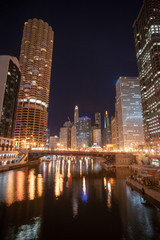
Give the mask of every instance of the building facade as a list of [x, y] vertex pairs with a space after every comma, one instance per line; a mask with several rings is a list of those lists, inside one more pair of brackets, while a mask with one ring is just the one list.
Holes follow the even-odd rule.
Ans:
[[79, 118], [79, 111], [78, 106], [75, 106], [74, 117], [74, 123], [71, 129], [71, 147], [72, 149], [76, 149], [77, 145], [76, 140], [76, 123], [78, 122]]
[[104, 127], [102, 131], [102, 142], [104, 147], [106, 144], [111, 144], [112, 142], [111, 130], [111, 126], [110, 124], [108, 111], [105, 111], [104, 122]]
[[1, 137], [10, 138], [14, 138], [15, 123], [16, 117], [16, 113], [18, 100], [18, 96], [20, 84], [21, 75], [19, 63], [17, 58], [15, 57], [10, 56], [6, 55], [2, 56], [0, 56], [0, 135]]
[[76, 124], [76, 123], [79, 119], [79, 111], [78, 106], [75, 106], [74, 117], [74, 124]]
[[76, 141], [76, 125], [74, 124], [71, 129], [71, 147], [72, 149], [76, 149], [77, 146]]
[[118, 150], [119, 148], [119, 140], [118, 131], [118, 127], [117, 112], [117, 103], [115, 103], [115, 115], [111, 117], [111, 130], [112, 142], [113, 148], [114, 150]]
[[88, 147], [92, 146], [91, 145], [91, 119], [87, 117], [80, 117], [78, 122], [76, 124], [76, 134], [77, 144], [77, 148]]
[[64, 148], [66, 148], [66, 149], [71, 147], [71, 133], [72, 123], [70, 121], [66, 121], [68, 122], [65, 122], [62, 128], [60, 128], [59, 141], [60, 145]]
[[99, 146], [101, 146], [102, 142], [101, 141], [101, 129], [100, 129], [96, 128], [98, 129], [93, 129], [92, 132], [92, 144], [96, 144], [95, 143]]
[[58, 136], [50, 136], [49, 141], [49, 149], [54, 150], [52, 149], [57, 149], [58, 148], [59, 138]]
[[29, 19], [24, 25], [21, 47], [20, 56], [21, 80], [16, 121], [15, 137], [17, 142], [18, 147], [30, 148], [33, 146], [39, 148], [45, 146], [46, 142], [46, 133], [48, 118], [48, 111], [47, 111], [49, 100], [50, 81], [51, 75], [52, 54], [53, 50], [53, 43], [54, 33], [51, 27], [45, 22], [42, 20], [35, 19]]
[[155, 146], [157, 149], [160, 142], [160, 0], [144, 0], [143, 5], [133, 25], [137, 59], [141, 90], [142, 102], [142, 106], [144, 129], [145, 141], [147, 145]]
[[95, 124], [97, 124], [99, 129], [101, 129], [101, 113], [95, 113]]
[[141, 99], [140, 86], [139, 79], [135, 77], [120, 77], [117, 82], [116, 85], [116, 95], [117, 113], [118, 127], [119, 143], [119, 147], [122, 151], [128, 148], [133, 148], [139, 145], [143, 145], [144, 143], [143, 125], [142, 112]]
[[116, 146], [116, 139], [117, 141], [116, 134], [116, 121], [115, 117], [112, 116], [111, 119], [111, 131], [112, 135], [111, 133], [112, 137], [112, 143], [114, 147], [115, 150]]

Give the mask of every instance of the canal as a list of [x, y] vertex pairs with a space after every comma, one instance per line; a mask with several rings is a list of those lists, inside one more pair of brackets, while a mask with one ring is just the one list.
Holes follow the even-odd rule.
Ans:
[[107, 171], [102, 168], [99, 159], [87, 157], [59, 157], [53, 157], [52, 162], [44, 162], [38, 165], [0, 173], [0, 240], [24, 240], [39, 239], [48, 240], [75, 239], [107, 239], [126, 240], [130, 239], [141, 240], [160, 239], [160, 210], [151, 204], [146, 204], [139, 193], [130, 189], [125, 182], [125, 177], [130, 174], [128, 169], [115, 169]]

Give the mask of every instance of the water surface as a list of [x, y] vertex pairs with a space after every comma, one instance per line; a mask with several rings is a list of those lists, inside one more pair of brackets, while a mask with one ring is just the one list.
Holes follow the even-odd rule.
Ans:
[[130, 189], [125, 182], [125, 178], [129, 173], [127, 169], [123, 169], [106, 171], [100, 166], [100, 160], [86, 157], [56, 157], [52, 162], [24, 168], [0, 173], [0, 240], [6, 239], [8, 240], [53, 239], [57, 240], [66, 238], [71, 239], [132, 239], [141, 240], [153, 239], [157, 240], [160, 239], [160, 213], [159, 209], [151, 205], [144, 205], [140, 194]]

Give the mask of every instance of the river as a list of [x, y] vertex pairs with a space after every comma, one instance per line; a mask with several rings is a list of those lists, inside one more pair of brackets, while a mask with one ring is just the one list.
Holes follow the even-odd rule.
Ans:
[[130, 174], [128, 169], [114, 169], [107, 171], [102, 168], [100, 163], [101, 159], [86, 157], [54, 157], [51, 162], [44, 162], [38, 165], [23, 168], [0, 173], [0, 240], [22, 240], [41, 239], [46, 240], [51, 239], [60, 240], [65, 238], [70, 239], [92, 239], [141, 240], [160, 239], [160, 210], [151, 204], [145, 204], [143, 199], [140, 194], [130, 189], [125, 182], [125, 177]]

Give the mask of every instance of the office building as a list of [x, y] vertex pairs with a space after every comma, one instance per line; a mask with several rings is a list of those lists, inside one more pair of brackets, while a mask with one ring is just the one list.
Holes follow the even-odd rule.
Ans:
[[16, 121], [15, 137], [17, 141], [19, 147], [32, 148], [33, 146], [39, 148], [44, 147], [46, 143], [46, 133], [48, 118], [48, 111], [47, 111], [49, 100], [50, 83], [51, 75], [52, 56], [53, 48], [53, 41], [54, 33], [51, 27], [45, 22], [42, 20], [35, 19], [29, 19], [24, 25], [21, 47], [20, 56], [21, 80]]
[[99, 146], [101, 146], [101, 129], [97, 128], [98, 129], [94, 128], [92, 131], [92, 144], [96, 144], [95, 143]]
[[59, 138], [58, 136], [50, 136], [49, 141], [49, 149], [54, 150], [52, 149], [57, 149], [58, 148]]
[[101, 129], [101, 113], [95, 113], [95, 122], [98, 126], [99, 129]]
[[142, 114], [141, 99], [140, 86], [139, 79], [136, 77], [120, 77], [117, 82], [116, 85], [116, 97], [117, 111], [118, 127], [119, 143], [119, 147], [121, 150], [125, 150], [129, 148], [134, 148], [144, 143], [143, 126]]
[[119, 141], [118, 130], [118, 126], [117, 111], [117, 103], [115, 103], [115, 115], [111, 117], [111, 130], [112, 142], [113, 148], [114, 150], [118, 150], [119, 148]]
[[78, 122], [79, 118], [79, 113], [78, 106], [75, 106], [74, 117], [74, 123], [71, 129], [71, 147], [72, 149], [76, 149], [77, 146], [76, 141], [76, 123]]
[[76, 149], [77, 146], [76, 141], [76, 125], [74, 124], [71, 129], [71, 147], [72, 149]]
[[0, 55], [0, 136], [7, 139], [5, 145], [9, 141], [8, 138], [14, 138], [15, 123], [16, 117], [16, 113], [18, 100], [18, 96], [20, 83], [21, 75], [19, 63], [17, 58], [15, 57], [10, 56], [6, 55], [2, 55], [1, 57]]
[[77, 148], [87, 147], [91, 146], [91, 119], [87, 117], [80, 117], [78, 122], [76, 124], [76, 132], [77, 144]]
[[144, 0], [143, 5], [133, 25], [137, 59], [139, 75], [141, 91], [142, 101], [142, 111], [143, 115], [144, 131], [145, 141], [148, 146], [155, 146], [157, 149], [160, 142], [160, 0]]
[[102, 140], [103, 146], [108, 145], [106, 144], [110, 144], [112, 143], [111, 132], [111, 126], [110, 124], [108, 111], [105, 111], [104, 122], [104, 127], [102, 131]]
[[116, 144], [116, 122], [115, 117], [112, 116], [111, 119], [111, 133], [112, 139], [112, 143], [114, 146], [115, 148]]
[[59, 141], [60, 145], [64, 148], [66, 148], [66, 149], [71, 147], [71, 133], [72, 123], [70, 121], [66, 121], [68, 122], [65, 122], [62, 128], [60, 128]]
[[76, 123], [79, 119], [79, 111], [78, 106], [75, 106], [74, 117], [74, 124], [76, 124]]

